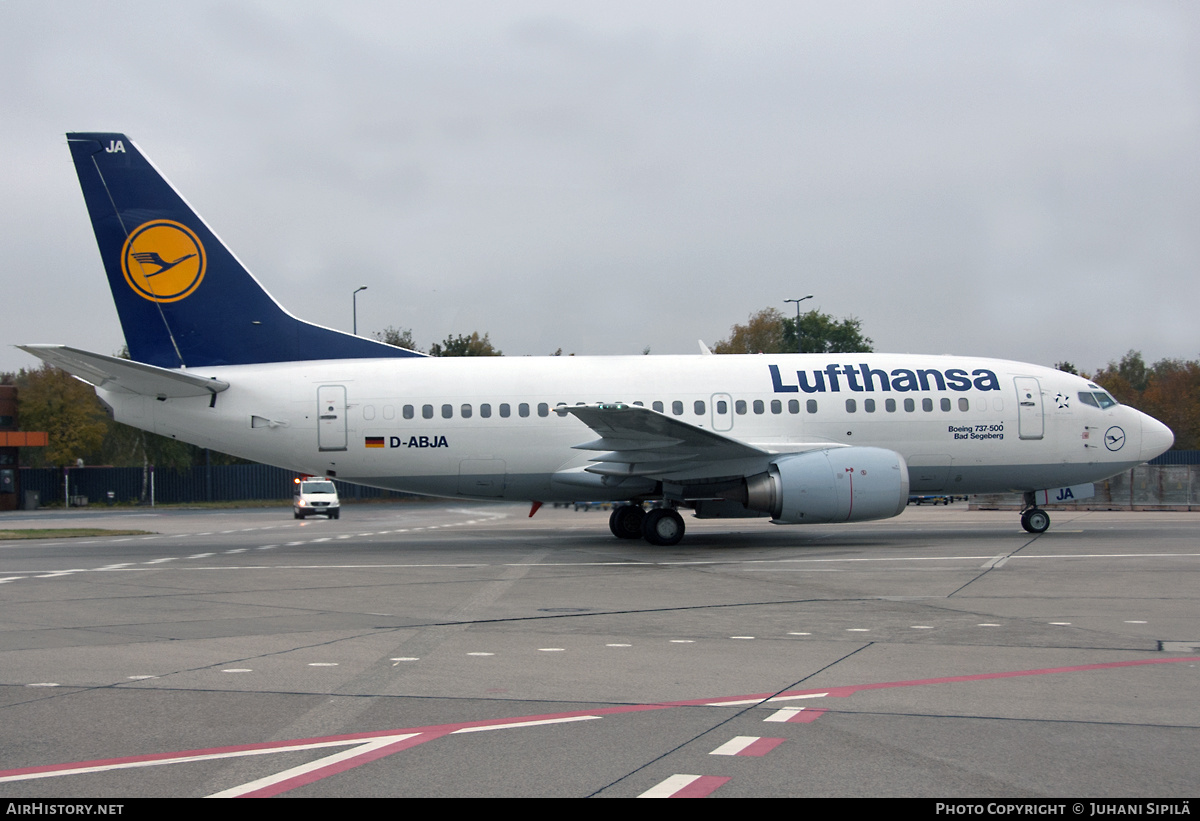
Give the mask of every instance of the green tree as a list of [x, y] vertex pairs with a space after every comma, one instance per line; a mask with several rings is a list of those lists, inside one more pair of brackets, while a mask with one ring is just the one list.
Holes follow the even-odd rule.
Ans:
[[92, 387], [64, 371], [44, 363], [40, 368], [33, 370], [22, 369], [13, 380], [17, 386], [20, 418], [23, 429], [47, 431], [48, 444], [40, 454], [32, 453], [30, 461], [51, 465], [72, 465], [79, 457], [90, 463], [98, 456], [108, 429], [109, 420]]
[[433, 343], [428, 353], [432, 356], [499, 356], [503, 355], [501, 351], [494, 348], [486, 332], [481, 338], [477, 331], [468, 336], [459, 335], [455, 337], [448, 337], [441, 343]]
[[375, 332], [372, 336], [377, 340], [387, 344], [415, 351], [424, 352], [416, 344], [410, 329], [404, 328], [397, 328], [393, 326], [389, 326], [382, 331]]
[[1152, 370], [1147, 367], [1140, 351], [1129, 350], [1118, 362], [1110, 361], [1107, 366], [1096, 374], [1093, 380], [1101, 384], [1120, 400], [1132, 404], [1134, 399], [1146, 390]]
[[1121, 402], [1136, 407], [1145, 384], [1146, 367], [1140, 352], [1129, 350], [1119, 362], [1110, 361], [1106, 367], [1096, 372], [1092, 379], [1107, 390]]
[[[862, 335], [861, 320], [850, 316], [838, 321], [828, 314], [813, 310], [799, 316], [799, 328], [795, 319], [785, 319], [784, 342], [785, 350], [809, 353], [844, 353], [873, 351], [873, 340]], [[800, 338], [797, 346], [797, 329]]]
[[799, 350], [806, 353], [872, 352], [872, 340], [862, 334], [861, 321], [852, 317], [841, 320], [815, 310], [803, 314], [799, 319], [799, 345], [797, 341], [797, 319], [785, 317], [777, 308], [769, 307], [751, 315], [745, 325], [734, 325], [728, 338], [717, 342], [711, 350], [718, 354], [741, 353], [793, 353]]
[[1061, 362], [1055, 363], [1054, 368], [1060, 371], [1075, 375], [1080, 375], [1079, 372], [1073, 364], [1068, 361], [1063, 361]]
[[777, 308], [769, 307], [751, 315], [745, 325], [735, 324], [731, 329], [729, 338], [720, 340], [712, 346], [712, 351], [717, 354], [776, 353], [785, 353], [784, 343], [785, 329], [787, 320]]

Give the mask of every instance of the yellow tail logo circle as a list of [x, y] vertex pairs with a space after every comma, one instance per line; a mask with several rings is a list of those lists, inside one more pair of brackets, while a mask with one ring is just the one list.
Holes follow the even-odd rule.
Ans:
[[126, 281], [136, 293], [146, 299], [161, 303], [178, 301], [192, 294], [202, 281], [206, 268], [206, 253], [196, 234], [180, 223], [168, 220], [153, 220], [140, 225], [129, 236], [122, 251], [121, 264]]

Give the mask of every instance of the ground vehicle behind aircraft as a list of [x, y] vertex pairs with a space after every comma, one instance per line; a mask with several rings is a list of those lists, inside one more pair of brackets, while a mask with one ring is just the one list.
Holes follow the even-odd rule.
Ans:
[[331, 519], [340, 518], [340, 503], [336, 488], [332, 481], [310, 476], [296, 478], [294, 482], [293, 510], [295, 519], [303, 519], [310, 515], [325, 515]]

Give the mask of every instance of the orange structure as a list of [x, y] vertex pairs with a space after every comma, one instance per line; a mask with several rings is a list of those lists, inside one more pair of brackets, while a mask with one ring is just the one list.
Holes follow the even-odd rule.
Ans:
[[13, 386], [0, 386], [0, 510], [12, 510], [17, 509], [20, 496], [19, 479], [19, 447], [45, 446], [49, 443], [47, 432], [19, 431], [17, 388]]

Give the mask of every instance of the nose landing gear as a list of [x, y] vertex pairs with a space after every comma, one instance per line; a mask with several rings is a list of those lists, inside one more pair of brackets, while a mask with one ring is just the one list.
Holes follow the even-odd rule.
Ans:
[[1050, 517], [1046, 512], [1037, 507], [1033, 492], [1026, 492], [1024, 498], [1026, 507], [1021, 512], [1021, 524], [1024, 530], [1031, 533], [1038, 534], [1045, 532], [1050, 527]]

